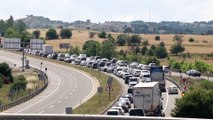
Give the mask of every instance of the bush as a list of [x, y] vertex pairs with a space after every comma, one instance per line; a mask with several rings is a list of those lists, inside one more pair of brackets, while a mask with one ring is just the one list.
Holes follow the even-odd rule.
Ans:
[[62, 29], [60, 32], [60, 36], [62, 39], [69, 38], [72, 36], [72, 32], [68, 29]]
[[194, 38], [189, 38], [189, 42], [194, 42]]
[[144, 40], [142, 43], [143, 46], [148, 46], [149, 44], [148, 40]]
[[160, 41], [160, 36], [155, 36], [155, 40], [158, 41]]
[[107, 36], [106, 32], [102, 32], [98, 34], [98, 37], [101, 38], [106, 38], [106, 34]]
[[207, 40], [203, 40], [202, 43], [208, 43], [208, 41]]
[[4, 82], [1, 74], [0, 76], [0, 88], [2, 88]]
[[22, 75], [19, 76], [15, 78], [15, 82], [13, 84], [10, 89], [13, 90], [18, 91], [22, 89], [23, 90], [27, 89], [26, 88], [27, 83], [26, 78]]

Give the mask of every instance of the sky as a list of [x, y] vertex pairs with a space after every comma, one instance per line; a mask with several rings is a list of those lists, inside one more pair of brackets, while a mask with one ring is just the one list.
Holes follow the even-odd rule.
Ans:
[[48, 18], [52, 20], [60, 20], [66, 22], [72, 22], [78, 20], [86, 21], [88, 19], [96, 23], [100, 22], [102, 23], [106, 21], [122, 21], [127, 22], [137, 20], [142, 20], [146, 22], [175, 21], [187, 22], [202, 21], [208, 21], [213, 20], [213, 0], [0, 0], [0, 19], [7, 20], [11, 14], [15, 19], [25, 18], [27, 14], [28, 15], [41, 16]]

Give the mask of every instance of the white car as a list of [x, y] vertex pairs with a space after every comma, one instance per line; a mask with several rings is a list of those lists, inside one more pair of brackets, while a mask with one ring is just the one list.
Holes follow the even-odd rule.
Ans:
[[119, 111], [121, 115], [125, 115], [125, 112], [122, 107], [116, 106], [114, 106], [110, 109], [120, 110]]
[[175, 86], [170, 86], [168, 89], [168, 94], [178, 94], [179, 92], [178, 93], [178, 88]]

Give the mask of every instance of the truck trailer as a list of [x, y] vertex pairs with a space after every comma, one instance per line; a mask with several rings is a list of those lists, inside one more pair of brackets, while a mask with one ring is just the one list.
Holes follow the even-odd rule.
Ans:
[[162, 110], [163, 109], [162, 102], [162, 96], [161, 92], [159, 88], [159, 83], [157, 82], [151, 82], [143, 83], [145, 82], [141, 82], [139, 83], [133, 87], [132, 92], [133, 90], [133, 102], [134, 108], [141, 109], [143, 109], [145, 112], [147, 116], [161, 116], [163, 115]]

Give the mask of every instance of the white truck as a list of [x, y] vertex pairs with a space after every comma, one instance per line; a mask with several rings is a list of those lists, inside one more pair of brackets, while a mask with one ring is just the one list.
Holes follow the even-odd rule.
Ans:
[[159, 88], [159, 83], [157, 82], [150, 82], [146, 83], [140, 82], [132, 88], [133, 94], [133, 102], [134, 108], [141, 109], [143, 109], [145, 111], [146, 115], [151, 116], [163, 116], [162, 109], [163, 109], [162, 104], [162, 96], [161, 92]]
[[43, 53], [47, 53], [48, 54], [53, 53], [53, 46], [51, 45], [44, 44], [43, 47]]

